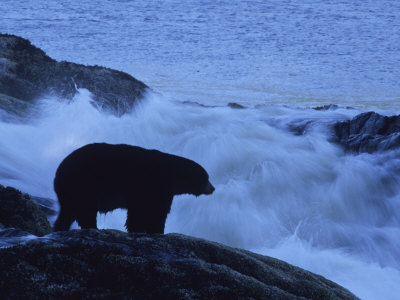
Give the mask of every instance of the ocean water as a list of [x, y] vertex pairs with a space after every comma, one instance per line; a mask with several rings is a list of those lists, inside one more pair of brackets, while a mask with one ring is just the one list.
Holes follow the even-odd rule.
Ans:
[[[35, 113], [25, 123], [0, 121], [0, 184], [13, 186], [31, 194], [56, 199], [52, 186], [55, 170], [63, 158], [76, 148], [91, 142], [128, 143], [188, 157], [202, 164], [208, 172], [216, 190], [211, 196], [196, 197], [188, 195], [175, 197], [165, 232], [179, 232], [270, 255], [324, 276], [344, 286], [363, 299], [397, 299], [400, 292], [400, 152], [396, 150], [383, 153], [351, 155], [329, 142], [329, 124], [371, 110], [388, 115], [399, 114], [400, 101], [400, 19], [396, 14], [400, 9], [399, 1], [183, 1], [102, 1], [100, 5], [92, 1], [30, 1], [2, 0], [0, 4], [0, 32], [19, 35], [30, 40], [53, 58], [87, 64], [97, 64], [125, 71], [153, 88], [131, 113], [119, 118], [97, 111], [91, 104], [91, 93], [83, 88], [70, 104], [51, 97], [40, 99]], [[117, 211], [98, 217], [98, 227], [123, 229], [127, 212]], [[307, 119], [316, 122], [304, 136], [296, 136], [288, 131], [287, 127]], [[333, 103], [339, 105], [338, 110], [316, 111], [309, 107]], [[233, 109], [227, 106], [230, 101], [242, 104], [246, 109]]]

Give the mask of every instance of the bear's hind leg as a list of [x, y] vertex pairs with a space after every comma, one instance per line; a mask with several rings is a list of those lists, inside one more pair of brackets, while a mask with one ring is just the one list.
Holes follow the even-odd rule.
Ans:
[[97, 229], [97, 210], [95, 209], [87, 209], [80, 211], [77, 217], [77, 220], [78, 224], [81, 228], [82, 229], [86, 229], [90, 228]]
[[53, 227], [53, 231], [68, 231], [71, 225], [75, 219], [72, 215], [69, 210], [61, 207], [60, 210], [59, 214], [55, 222]]

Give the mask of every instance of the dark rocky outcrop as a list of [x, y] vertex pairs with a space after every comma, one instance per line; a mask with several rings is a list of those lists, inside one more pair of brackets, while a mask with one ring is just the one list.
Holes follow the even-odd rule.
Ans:
[[[130, 234], [115, 230], [76, 230], [52, 233], [39, 238], [35, 236], [49, 233], [51, 229], [44, 212], [54, 215], [51, 200], [30, 196], [10, 187], [0, 187], [0, 235], [0, 288], [2, 299], [52, 299], [57, 298], [78, 299], [97, 298], [116, 299], [357, 299], [354, 295], [340, 286], [320, 276], [290, 265], [279, 260], [196, 238], [175, 234]], [[38, 202], [37, 206], [30, 198]]]
[[48, 94], [70, 99], [76, 94], [77, 88], [86, 88], [94, 95], [94, 105], [117, 115], [121, 115], [131, 110], [136, 100], [144, 94], [147, 86], [126, 73], [98, 66], [87, 66], [66, 62], [58, 62], [46, 55], [44, 51], [34, 46], [27, 40], [17, 36], [5, 34], [0, 34], [0, 109], [19, 114], [23, 114], [29, 107], [35, 99]]
[[399, 148], [400, 144], [400, 115], [396, 116], [383, 116], [374, 112], [368, 112], [356, 116], [353, 119], [342, 122], [338, 122], [333, 125], [334, 136], [333, 141], [343, 146], [348, 151], [356, 153], [366, 152], [369, 153]]
[[42, 236], [52, 232], [51, 227], [46, 216], [46, 210], [33, 202], [28, 194], [24, 194], [17, 190], [11, 187], [5, 187], [0, 184], [0, 228], [15, 228], [32, 234], [38, 236]]
[[334, 119], [324, 118], [309, 118], [295, 119], [281, 127], [296, 135], [302, 135], [306, 134], [317, 127], [326, 129], [329, 136], [329, 141], [337, 144], [343, 147], [345, 151], [357, 154], [360, 153], [372, 153], [400, 148], [400, 115], [396, 116], [384, 116], [374, 112], [367, 112], [358, 115], [349, 120], [342, 121], [338, 121]]
[[42, 238], [12, 248], [0, 249], [0, 288], [3, 297], [11, 299], [17, 298], [44, 299], [61, 297], [71, 299], [101, 298], [112, 299], [357, 299], [353, 294], [329, 280], [276, 259], [255, 254], [248, 251], [232, 248], [204, 240], [176, 234], [158, 235], [130, 234], [114, 230], [97, 230], [89, 229], [53, 233]]

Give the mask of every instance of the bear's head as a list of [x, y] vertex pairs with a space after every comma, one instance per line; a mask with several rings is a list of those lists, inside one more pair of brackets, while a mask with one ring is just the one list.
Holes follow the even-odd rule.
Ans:
[[180, 160], [179, 167], [174, 171], [177, 173], [178, 177], [174, 187], [173, 194], [177, 195], [180, 194], [192, 194], [196, 196], [212, 194], [215, 190], [214, 186], [210, 183], [208, 174], [202, 166], [193, 161], [188, 159], [183, 158]]

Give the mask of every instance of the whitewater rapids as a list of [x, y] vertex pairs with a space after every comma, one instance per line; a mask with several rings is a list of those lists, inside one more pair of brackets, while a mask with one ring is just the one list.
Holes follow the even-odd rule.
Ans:
[[[207, 239], [273, 256], [322, 275], [344, 286], [363, 299], [389, 298], [399, 291], [400, 273], [400, 219], [398, 213], [400, 206], [398, 173], [400, 169], [398, 151], [390, 151], [383, 154], [369, 154], [355, 155], [345, 154], [341, 148], [329, 142], [328, 123], [354, 116], [358, 111], [342, 109], [326, 112], [280, 106], [255, 106], [244, 109], [233, 109], [224, 105], [208, 107], [191, 103], [182, 103], [169, 97], [150, 92], [137, 106], [133, 112], [119, 118], [99, 111], [92, 106], [90, 92], [82, 89], [71, 103], [52, 98], [42, 99], [28, 122], [0, 122], [0, 184], [12, 186], [34, 195], [56, 199], [52, 186], [55, 170], [64, 157], [77, 148], [91, 142], [125, 143], [159, 150], [193, 159], [207, 170], [216, 189], [213, 195], [197, 197], [186, 195], [175, 197], [166, 225], [166, 232], [177, 232]], [[124, 230], [126, 213], [123, 209], [98, 217], [98, 228], [113, 228]], [[297, 136], [285, 129], [289, 123], [302, 118], [311, 118], [316, 124], [305, 136]]]

